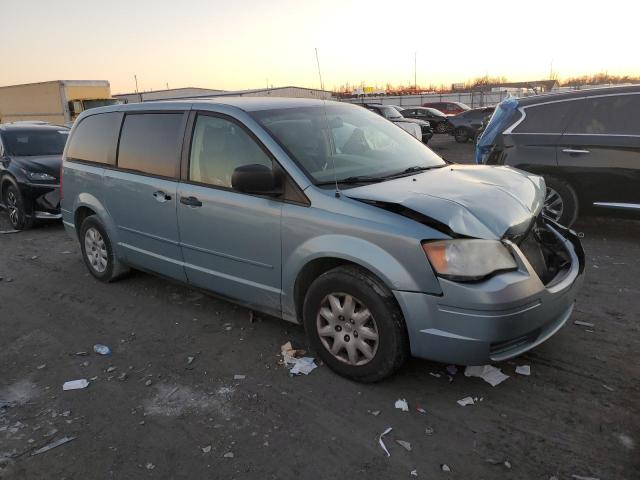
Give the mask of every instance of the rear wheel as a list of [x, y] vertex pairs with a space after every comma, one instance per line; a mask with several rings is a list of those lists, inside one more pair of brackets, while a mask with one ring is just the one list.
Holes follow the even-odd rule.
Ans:
[[373, 382], [381, 380], [392, 374], [405, 362], [409, 355], [408, 339], [402, 314], [391, 293], [378, 279], [365, 270], [352, 266], [334, 268], [317, 278], [310, 287], [305, 298], [303, 313], [305, 328], [311, 344], [325, 363], [339, 374], [363, 382]]
[[446, 133], [447, 129], [445, 122], [439, 122], [436, 126], [436, 132], [441, 134]]
[[546, 190], [545, 202], [543, 209], [544, 214], [562, 225], [570, 227], [576, 221], [578, 214], [579, 204], [576, 192], [569, 183], [556, 177], [550, 176], [545, 176]]
[[458, 128], [454, 133], [454, 137], [457, 143], [464, 143], [468, 142], [469, 138], [469, 134], [466, 130], [462, 128]]
[[3, 202], [8, 212], [10, 222], [13, 228], [17, 230], [23, 230], [31, 228], [33, 224], [32, 217], [28, 216], [26, 212], [24, 200], [18, 188], [13, 183], [9, 183], [3, 190]]

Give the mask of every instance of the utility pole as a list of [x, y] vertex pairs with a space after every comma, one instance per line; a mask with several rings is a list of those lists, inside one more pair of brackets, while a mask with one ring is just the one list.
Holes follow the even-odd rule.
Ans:
[[417, 93], [417, 52], [414, 52], [414, 89]]
[[138, 90], [138, 85], [137, 76], [138, 75], [134, 74], [135, 86], [135, 92], [138, 93], [139, 93]]

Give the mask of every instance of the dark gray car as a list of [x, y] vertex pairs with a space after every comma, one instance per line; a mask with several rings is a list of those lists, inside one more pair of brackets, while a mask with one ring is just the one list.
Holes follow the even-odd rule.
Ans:
[[409, 355], [445, 362], [475, 365], [512, 358], [540, 344], [560, 329], [570, 317], [584, 265], [582, 249], [576, 235], [541, 216], [545, 190], [544, 179], [509, 168], [448, 165], [424, 144], [378, 115], [352, 104], [297, 99], [226, 98], [216, 101], [157, 102], [108, 107], [84, 112], [75, 123], [64, 153], [62, 214], [65, 227], [78, 240], [89, 272], [100, 281], [113, 281], [132, 267], [148, 271], [207, 290], [247, 306], [304, 325], [311, 345], [327, 365], [341, 374], [362, 381], [377, 381], [397, 370]]

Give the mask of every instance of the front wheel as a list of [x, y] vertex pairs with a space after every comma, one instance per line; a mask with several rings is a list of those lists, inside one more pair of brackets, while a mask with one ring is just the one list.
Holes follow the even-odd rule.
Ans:
[[409, 355], [408, 338], [402, 314], [391, 292], [375, 277], [365, 270], [352, 266], [334, 268], [314, 280], [306, 295], [303, 310], [304, 323], [311, 345], [325, 363], [333, 370], [339, 374], [361, 382], [375, 382], [390, 376], [405, 362]]
[[436, 132], [442, 134], [446, 133], [447, 131], [447, 126], [445, 122], [441, 122], [436, 125]]
[[9, 183], [3, 190], [3, 202], [8, 212], [10, 222], [13, 228], [17, 230], [25, 230], [30, 228], [33, 224], [33, 220], [26, 212], [24, 200], [18, 188], [13, 183]]
[[469, 138], [469, 134], [466, 130], [462, 128], [458, 128], [454, 133], [454, 137], [457, 143], [464, 143], [468, 142]]
[[121, 264], [114, 254], [111, 241], [104, 227], [100, 221], [94, 214], [85, 218], [81, 225], [79, 238], [84, 261], [89, 271], [94, 277], [103, 282], [111, 282], [128, 271], [128, 268]]

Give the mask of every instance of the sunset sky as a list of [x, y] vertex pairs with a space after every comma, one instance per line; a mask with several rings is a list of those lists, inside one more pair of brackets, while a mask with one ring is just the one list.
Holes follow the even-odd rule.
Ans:
[[639, 5], [635, 2], [535, 1], [432, 2], [407, 0], [354, 2], [327, 0], [320, 2], [289, 1], [123, 0], [66, 0], [59, 2], [40, 0], [0, 0], [2, 55], [0, 86], [56, 79], [105, 79], [111, 82], [112, 94], [133, 91], [135, 73], [141, 90], [195, 86], [230, 90], [285, 85], [319, 87], [314, 49], [318, 48], [325, 87], [329, 89], [345, 83], [375, 85], [413, 83], [414, 55], [416, 51], [418, 84], [462, 82], [485, 74], [519, 80], [548, 78], [550, 66], [562, 77], [599, 72], [640, 75], [640, 62], [637, 50]]

